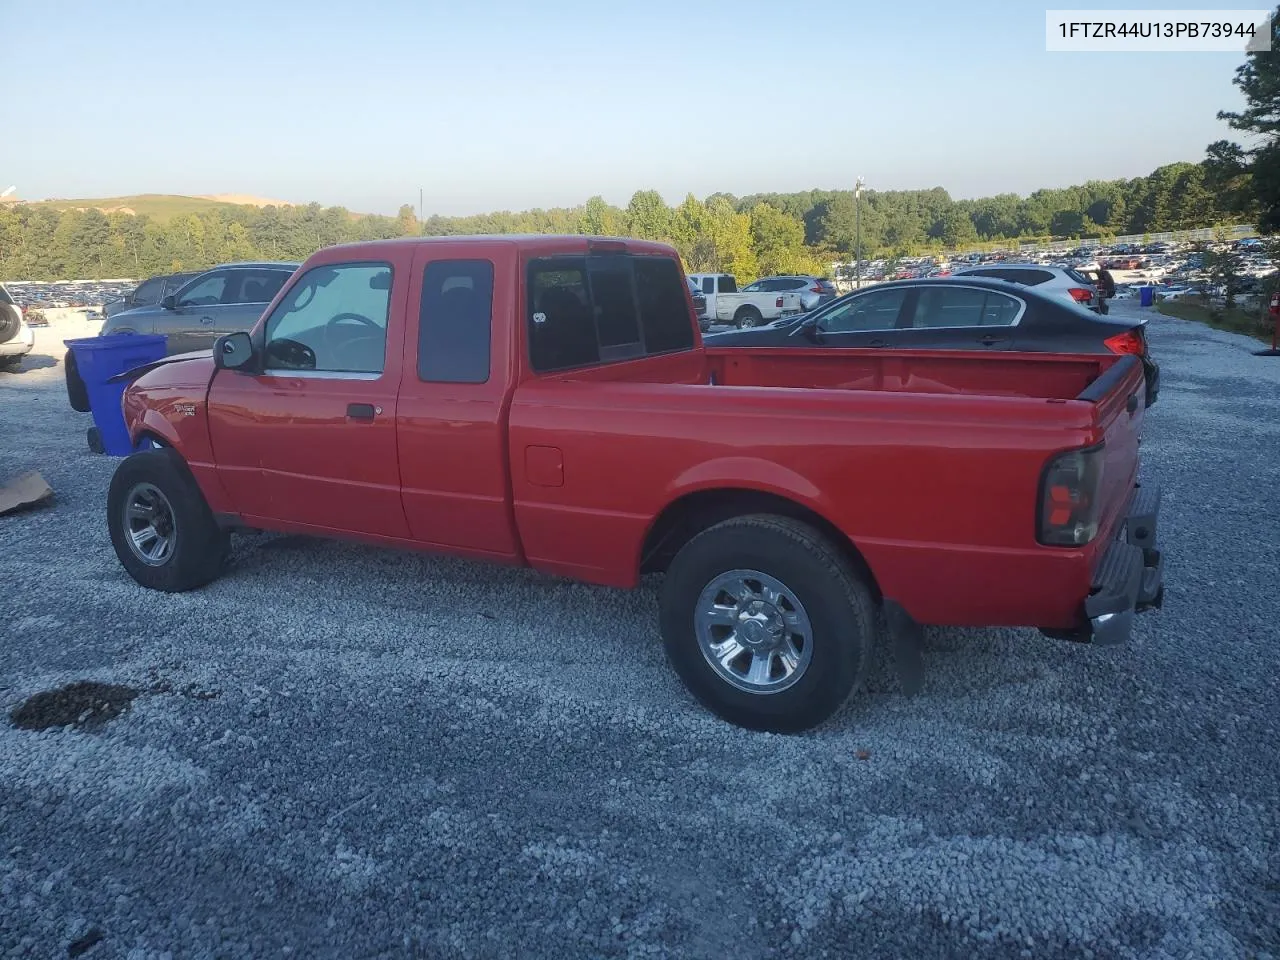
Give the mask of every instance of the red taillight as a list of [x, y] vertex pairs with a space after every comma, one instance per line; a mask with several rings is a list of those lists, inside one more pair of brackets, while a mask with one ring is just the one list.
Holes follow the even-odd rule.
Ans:
[[1112, 352], [1116, 354], [1130, 354], [1140, 356], [1146, 355], [1146, 345], [1143, 336], [1137, 330], [1130, 330], [1104, 340], [1104, 345]]
[[810, 292], [821, 294], [825, 292], [823, 287], [820, 285], [816, 285], [810, 288]]
[[1092, 541], [1099, 531], [1100, 515], [1100, 501], [1098, 497], [1103, 469], [1103, 447], [1073, 450], [1055, 457], [1047, 466], [1042, 484], [1042, 497], [1039, 514], [1038, 540], [1042, 544], [1054, 546], [1081, 546]]
[[780, 309], [783, 308], [784, 300], [782, 296], [778, 296], [776, 300], [775, 306]]
[[1084, 288], [1070, 288], [1068, 292], [1076, 302], [1087, 302], [1093, 298], [1093, 292]]

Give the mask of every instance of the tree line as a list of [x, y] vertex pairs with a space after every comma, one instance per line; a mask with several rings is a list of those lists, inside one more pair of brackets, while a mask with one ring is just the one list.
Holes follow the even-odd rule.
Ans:
[[[143, 215], [20, 204], [0, 206], [0, 279], [82, 279], [143, 276], [240, 260], [302, 260], [317, 249], [336, 243], [419, 235], [554, 233], [630, 236], [669, 242], [679, 250], [689, 271], [725, 271], [745, 280], [777, 273], [829, 273], [831, 262], [851, 260], [858, 242], [853, 191], [817, 190], [736, 197], [722, 192], [701, 200], [690, 195], [673, 208], [654, 190], [640, 190], [621, 208], [594, 196], [581, 206], [452, 217], [433, 215], [420, 222], [409, 204], [396, 217], [354, 215], [342, 207], [300, 206], [256, 208], [230, 205], [158, 220]], [[861, 199], [861, 248], [864, 258], [909, 256], [1018, 241], [1099, 237], [1160, 232], [1239, 221], [1247, 212], [1240, 169], [1225, 170], [1222, 158], [1212, 153], [1204, 163], [1170, 163], [1143, 177], [1040, 190], [1025, 198], [1011, 193], [973, 200], [953, 200], [945, 189], [863, 192]]]

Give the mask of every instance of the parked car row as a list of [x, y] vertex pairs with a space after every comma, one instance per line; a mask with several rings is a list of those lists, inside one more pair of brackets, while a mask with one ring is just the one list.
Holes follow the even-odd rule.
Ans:
[[[289, 277], [253, 328], [223, 335], [209, 352], [161, 360], [128, 374], [122, 409], [131, 441], [158, 446], [124, 458], [111, 481], [106, 507], [111, 540], [121, 564], [141, 586], [164, 591], [193, 590], [223, 574], [232, 531], [304, 532], [525, 565], [550, 574], [617, 587], [635, 587], [646, 573], [664, 573], [659, 624], [669, 660], [694, 696], [720, 716], [742, 726], [777, 731], [805, 730], [830, 716], [858, 685], [881, 642], [900, 652], [918, 649], [920, 625], [1023, 625], [1075, 640], [1122, 643], [1136, 614], [1163, 601], [1162, 558], [1156, 546], [1159, 490], [1137, 483], [1144, 371], [1138, 352], [1099, 348], [1071, 324], [1108, 322], [1030, 287], [985, 278], [903, 284], [861, 292], [804, 315], [792, 349], [752, 349], [698, 336], [692, 296], [673, 248], [646, 241], [547, 236], [415, 238], [320, 250]], [[823, 339], [847, 322], [895, 332], [918, 318], [939, 337], [974, 325], [1020, 349], [994, 349], [957, 336], [948, 350], [918, 351], [899, 338], [877, 349], [843, 350]], [[721, 312], [759, 306], [715, 284]]]

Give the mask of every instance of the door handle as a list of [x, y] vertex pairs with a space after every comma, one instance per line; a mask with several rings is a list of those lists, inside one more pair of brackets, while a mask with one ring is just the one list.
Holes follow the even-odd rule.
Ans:
[[360, 403], [350, 403], [347, 408], [347, 418], [352, 419], [366, 421], [373, 421], [376, 411], [372, 404]]
[[200, 323], [206, 325], [212, 325], [214, 321], [213, 317], [206, 316], [200, 318]]
[[877, 338], [870, 341], [868, 345], [871, 347], [884, 347], [888, 344], [885, 340]]
[[981, 338], [980, 341], [984, 346], [991, 346], [1003, 342], [1008, 338], [987, 335]]

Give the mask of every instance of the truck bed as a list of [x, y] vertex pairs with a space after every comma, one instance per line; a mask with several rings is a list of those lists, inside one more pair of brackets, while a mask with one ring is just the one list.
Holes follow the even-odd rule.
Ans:
[[[511, 403], [509, 438], [515, 512], [529, 563], [546, 571], [619, 586], [632, 586], [652, 519], [680, 497], [715, 488], [764, 491], [807, 506], [849, 537], [865, 557], [885, 595], [896, 597], [919, 622], [959, 625], [1071, 624], [1077, 616], [1074, 598], [1089, 592], [1087, 581], [1065, 590], [1067, 579], [1089, 578], [1080, 554], [1094, 555], [1122, 515], [1131, 493], [1144, 406], [1129, 401], [1143, 387], [1141, 364], [1133, 357], [919, 351], [815, 353], [801, 349], [733, 348], [594, 368], [522, 384]], [[1104, 442], [1103, 532], [1093, 544], [1074, 549], [1042, 547], [1036, 540], [1038, 492], [1046, 460], [1058, 452]], [[552, 482], [529, 476], [529, 450], [553, 451], [557, 472]], [[1005, 504], [999, 514], [970, 505]], [[568, 541], [564, 530], [587, 531]]]

